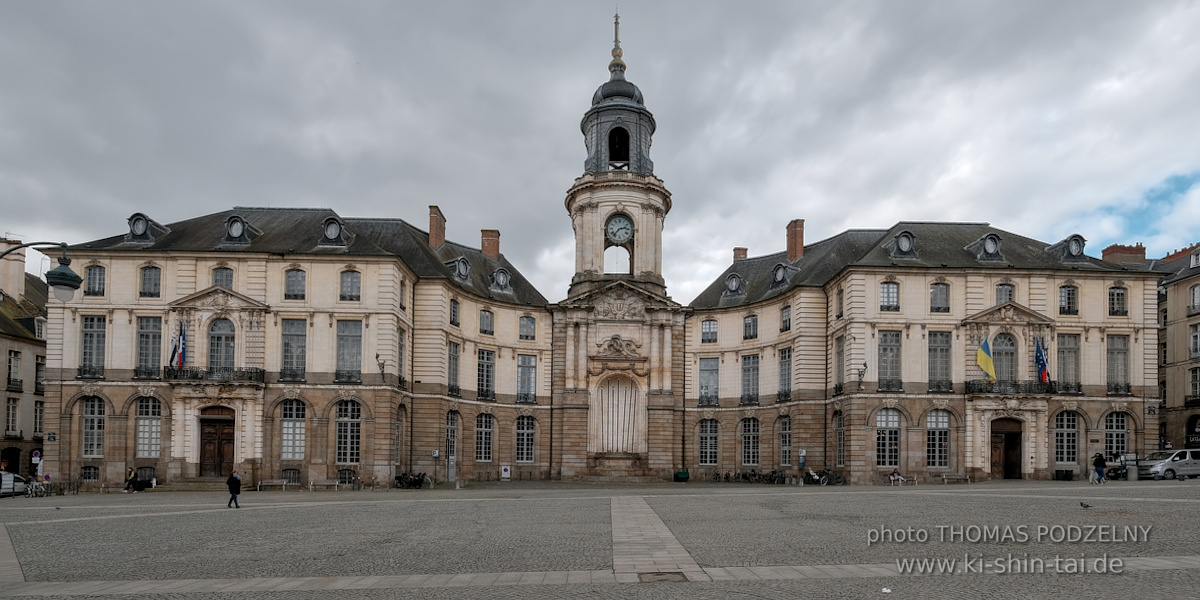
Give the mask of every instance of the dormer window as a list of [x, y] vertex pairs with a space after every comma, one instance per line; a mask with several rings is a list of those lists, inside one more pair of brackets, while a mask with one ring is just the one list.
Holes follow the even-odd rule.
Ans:
[[1190, 268], [1200, 267], [1200, 253], [1193, 253], [1190, 257]]
[[772, 287], [781, 286], [787, 283], [788, 271], [788, 267], [783, 264], [777, 264], [772, 271]]
[[506, 269], [498, 269], [491, 274], [491, 289], [499, 291], [511, 291], [510, 283], [511, 277], [509, 273]]
[[900, 258], [912, 258], [917, 256], [915, 245], [915, 237], [910, 231], [901, 231], [895, 238], [895, 248], [893, 256]]
[[236, 244], [241, 245], [250, 243], [253, 236], [263, 233], [239, 216], [232, 215], [226, 221], [226, 236], [222, 243], [229, 244]]
[[470, 265], [468, 260], [464, 257], [461, 257], [456, 260], [445, 263], [445, 265], [451, 272], [454, 277], [462, 281], [466, 281], [468, 278], [470, 270]]
[[1086, 262], [1088, 259], [1084, 253], [1086, 241], [1080, 234], [1073, 234], [1064, 240], [1047, 248], [1048, 252], [1058, 257], [1060, 261], [1069, 262]]
[[726, 277], [725, 284], [725, 290], [723, 295], [728, 296], [741, 295], [745, 293], [745, 280], [738, 274], [734, 273]]
[[142, 243], [154, 243], [155, 237], [169, 232], [169, 230], [151, 219], [142, 213], [135, 213], [128, 218], [129, 231], [125, 236], [125, 242]]
[[1003, 261], [1004, 257], [1001, 253], [1001, 246], [1002, 240], [999, 235], [993, 233], [989, 233], [966, 248], [975, 252], [977, 261]]
[[322, 238], [318, 245], [331, 246], [343, 246], [346, 244], [343, 225], [339, 219], [335, 217], [329, 217], [324, 220], [322, 227]]

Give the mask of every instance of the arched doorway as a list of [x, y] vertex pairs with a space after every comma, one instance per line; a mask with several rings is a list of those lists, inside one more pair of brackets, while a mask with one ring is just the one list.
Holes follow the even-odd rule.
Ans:
[[201, 409], [200, 420], [200, 477], [224, 477], [233, 471], [235, 457], [236, 433], [235, 409], [221, 406], [213, 406]]
[[991, 421], [991, 472], [993, 478], [1016, 479], [1022, 479], [1022, 421], [1010, 418], [1002, 418]]
[[646, 423], [647, 419], [645, 399], [639, 392], [637, 384], [630, 378], [617, 375], [603, 381], [591, 398], [589, 414], [589, 453], [643, 453], [646, 448]]

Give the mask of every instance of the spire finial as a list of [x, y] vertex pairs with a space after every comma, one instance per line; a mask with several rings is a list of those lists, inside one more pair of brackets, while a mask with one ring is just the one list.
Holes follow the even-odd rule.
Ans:
[[614, 15], [614, 46], [612, 52], [613, 59], [610, 63], [609, 67], [611, 74], [611, 79], [624, 79], [625, 64], [622, 59], [623, 52], [620, 46], [619, 27], [619, 12]]

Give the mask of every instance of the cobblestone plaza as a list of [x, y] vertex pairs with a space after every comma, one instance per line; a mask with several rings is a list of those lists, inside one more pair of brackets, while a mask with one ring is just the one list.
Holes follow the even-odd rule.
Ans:
[[[99, 494], [0, 501], [0, 596], [143, 598], [319, 598], [336, 590], [340, 598], [562, 598], [566, 597], [703, 598], [885, 597], [890, 598], [1013, 597], [1018, 598], [1189, 596], [1200, 582], [1200, 554], [1196, 550], [1200, 485], [1194, 481], [1116, 482], [1098, 488], [1082, 482], [1007, 481], [894, 488], [689, 484], [616, 487], [518, 483], [417, 491], [301, 492], [251, 492], [243, 495], [241, 510], [225, 508], [226, 495], [214, 492]], [[955, 559], [954, 574], [901, 574], [903, 560]]]

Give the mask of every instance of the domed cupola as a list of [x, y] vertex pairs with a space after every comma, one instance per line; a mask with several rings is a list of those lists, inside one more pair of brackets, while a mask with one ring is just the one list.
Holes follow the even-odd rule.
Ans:
[[619, 14], [614, 21], [615, 36], [611, 62], [609, 63], [610, 79], [597, 89], [592, 100], [592, 106], [584, 116], [581, 126], [588, 152], [585, 168], [585, 173], [596, 173], [609, 171], [627, 171], [643, 174], [653, 174], [653, 164], [648, 155], [652, 136], [656, 127], [653, 116], [644, 106], [642, 93], [637, 86], [625, 78], [626, 65], [623, 60], [619, 37]]

